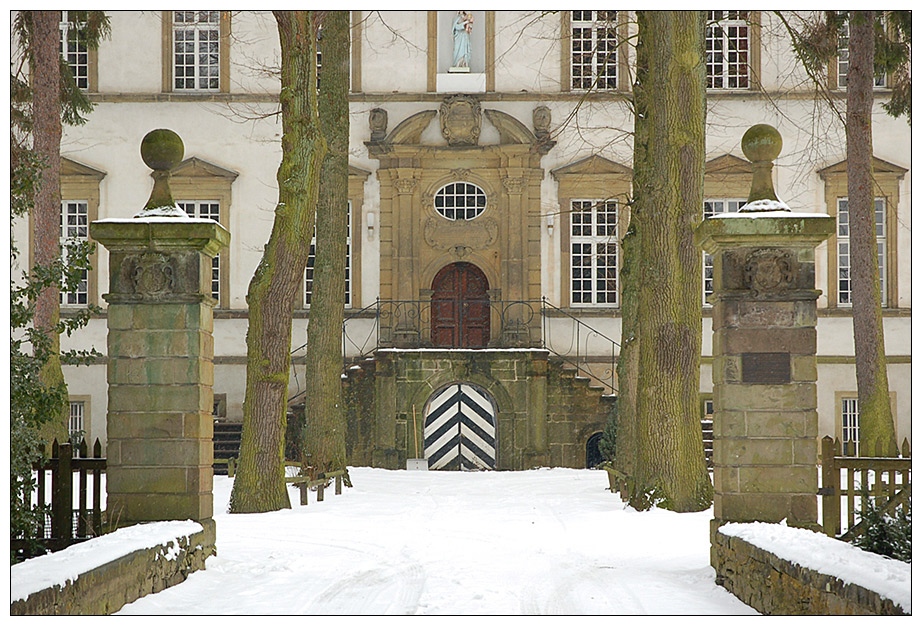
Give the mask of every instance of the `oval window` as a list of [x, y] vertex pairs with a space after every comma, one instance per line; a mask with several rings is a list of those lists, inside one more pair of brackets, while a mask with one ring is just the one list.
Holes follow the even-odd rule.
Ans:
[[486, 195], [483, 189], [474, 184], [466, 182], [454, 182], [444, 186], [434, 195], [434, 206], [436, 211], [445, 218], [452, 220], [471, 220], [477, 217], [484, 211], [486, 204]]

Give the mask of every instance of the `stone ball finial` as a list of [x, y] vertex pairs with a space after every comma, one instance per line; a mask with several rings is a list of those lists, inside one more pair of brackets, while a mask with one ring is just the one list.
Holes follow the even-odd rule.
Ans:
[[780, 154], [782, 147], [782, 138], [777, 129], [767, 124], [757, 124], [748, 129], [741, 140], [741, 147], [746, 157], [752, 162], [774, 161]]
[[169, 184], [171, 172], [182, 161], [184, 153], [184, 148], [182, 140], [174, 131], [166, 129], [156, 129], [146, 134], [141, 143], [140, 151], [142, 159], [153, 170], [154, 185], [148, 202], [136, 218], [155, 217], [168, 217], [183, 218], [187, 215], [174, 202]]
[[181, 162], [184, 154], [184, 145], [178, 134], [168, 129], [156, 129], [146, 134], [142, 141], [140, 150], [143, 161], [153, 170], [170, 170]]
[[780, 133], [773, 126], [766, 124], [757, 124], [748, 129], [741, 140], [741, 146], [745, 155], [753, 164], [753, 173], [752, 184], [749, 197], [746, 204], [740, 208], [740, 212], [753, 213], [757, 212], [786, 211], [791, 211], [783, 202], [779, 201], [774, 189], [772, 177], [773, 162], [779, 155], [782, 148], [782, 139]]

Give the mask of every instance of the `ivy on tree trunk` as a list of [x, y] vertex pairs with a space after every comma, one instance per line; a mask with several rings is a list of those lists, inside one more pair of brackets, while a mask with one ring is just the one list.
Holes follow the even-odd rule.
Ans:
[[290, 507], [284, 476], [284, 437], [286, 422], [293, 308], [303, 283], [303, 274], [307, 264], [319, 188], [320, 167], [326, 151], [326, 143], [319, 129], [316, 71], [316, 14], [311, 11], [276, 11], [275, 15], [281, 47], [281, 65], [282, 159], [277, 174], [279, 197], [271, 234], [248, 290], [249, 324], [247, 335], [247, 371], [240, 459], [231, 496], [230, 509], [232, 513], [266, 512]]
[[699, 391], [701, 335], [701, 251], [693, 244], [693, 229], [701, 221], [703, 202], [705, 119], [704, 13], [689, 11], [638, 11], [640, 66], [634, 92], [635, 116], [634, 210], [640, 221], [629, 263], [636, 289], [636, 313], [632, 314], [631, 336], [636, 343], [636, 394], [632, 475], [630, 505], [641, 510], [656, 505], [676, 511], [701, 511], [711, 504], [713, 490], [706, 467], [700, 426]]
[[324, 15], [322, 44], [323, 64], [319, 88], [321, 129], [325, 137], [328, 150], [323, 163], [316, 220], [316, 241], [306, 354], [305, 425], [303, 435], [304, 464], [310, 467], [313, 475], [346, 469], [345, 431], [346, 427], [342, 396], [342, 329], [345, 298], [346, 243], [348, 210], [349, 78], [349, 11], [330, 11]]

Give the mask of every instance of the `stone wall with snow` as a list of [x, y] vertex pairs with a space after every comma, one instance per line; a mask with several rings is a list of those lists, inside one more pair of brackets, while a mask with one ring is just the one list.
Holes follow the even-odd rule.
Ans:
[[184, 581], [192, 572], [205, 569], [205, 560], [215, 553], [215, 525], [210, 519], [205, 524], [189, 521], [170, 521], [134, 525], [69, 547], [64, 550], [27, 560], [11, 567], [11, 615], [104, 615], [114, 613], [125, 605], [151, 593], [155, 593]]
[[788, 527], [782, 524], [749, 523], [745, 524], [732, 523], [712, 530], [711, 563], [717, 574], [717, 582], [755, 610], [768, 615], [911, 615], [911, 565], [864, 551], [847, 543], [804, 529]]

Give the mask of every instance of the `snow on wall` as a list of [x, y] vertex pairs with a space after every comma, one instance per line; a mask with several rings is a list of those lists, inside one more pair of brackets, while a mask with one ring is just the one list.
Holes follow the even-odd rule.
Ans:
[[778, 557], [822, 574], [833, 576], [845, 582], [863, 587], [891, 600], [907, 613], [911, 613], [911, 565], [906, 563], [862, 550], [852, 545], [806, 529], [794, 528], [781, 524], [755, 522], [751, 523], [729, 523], [720, 527], [718, 533], [741, 539]]

